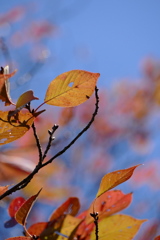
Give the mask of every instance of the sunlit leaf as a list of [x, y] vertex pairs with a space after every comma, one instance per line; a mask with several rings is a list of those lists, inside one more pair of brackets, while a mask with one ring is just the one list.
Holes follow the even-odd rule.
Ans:
[[[102, 219], [98, 224], [99, 231], [98, 236], [99, 234], [99, 239], [104, 240], [108, 239], [111, 240], [130, 240], [135, 236], [139, 229], [142, 223], [146, 221], [147, 220], [139, 220], [127, 215], [123, 215], [119, 214], [120, 215], [113, 215], [109, 217]], [[93, 230], [91, 234], [91, 239], [94, 240], [96, 239], [95, 232], [95, 230]]]
[[0, 186], [0, 195], [1, 195], [7, 191], [8, 189], [8, 185], [6, 186]]
[[16, 140], [24, 135], [30, 128], [34, 120], [34, 118], [32, 114], [28, 112], [19, 112], [15, 115], [10, 111], [5, 111], [7, 112], [0, 111], [0, 145], [6, 144]]
[[14, 199], [10, 202], [9, 208], [8, 206], [8, 210], [10, 217], [14, 217], [15, 215], [15, 214], [25, 201], [26, 200], [22, 197], [18, 197]]
[[99, 73], [93, 73], [81, 70], [71, 70], [73, 71], [66, 72], [56, 77], [50, 84], [47, 90], [45, 98], [45, 103], [52, 105], [64, 107], [73, 107], [79, 105], [87, 100], [93, 94], [96, 84], [97, 81], [100, 75]]
[[93, 222], [93, 217], [90, 216], [90, 213], [97, 212], [98, 212], [99, 218], [99, 219], [110, 216], [111, 215], [114, 213], [121, 211], [121, 210], [126, 208], [131, 203], [132, 199], [132, 193], [126, 194], [119, 190], [113, 190], [104, 193], [94, 200], [88, 210], [86, 216], [87, 216], [85, 221], [88, 223]]
[[34, 195], [24, 202], [20, 208], [18, 210], [15, 215], [15, 218], [18, 223], [24, 226], [25, 226], [26, 220], [29, 213], [32, 207], [32, 206], [36, 200], [41, 190], [35, 195]]
[[72, 197], [70, 198], [66, 201], [58, 208], [53, 213], [50, 218], [49, 221], [52, 221], [59, 218], [60, 217], [62, 216], [60, 215], [66, 214], [64, 215], [69, 214], [73, 216], [74, 216], [78, 213], [80, 206], [79, 199], [75, 197]]
[[28, 90], [30, 91], [27, 91], [21, 95], [18, 99], [16, 104], [16, 108], [19, 109], [23, 108], [26, 104], [33, 100], [38, 100], [38, 98], [33, 95], [33, 91], [32, 90]]
[[10, 94], [10, 90], [9, 81], [8, 79], [13, 76], [16, 72], [16, 70], [13, 72], [9, 74], [9, 68], [7, 65], [4, 69], [4, 73], [2, 72], [3, 68], [2, 69], [0, 75], [0, 99], [5, 102], [6, 107], [8, 105], [14, 104], [11, 99]]
[[137, 165], [130, 168], [116, 171], [106, 174], [103, 178], [102, 178], [98, 192], [96, 196], [97, 197], [98, 197], [104, 193], [105, 192], [109, 190], [126, 181], [131, 177], [136, 167], [140, 165]]

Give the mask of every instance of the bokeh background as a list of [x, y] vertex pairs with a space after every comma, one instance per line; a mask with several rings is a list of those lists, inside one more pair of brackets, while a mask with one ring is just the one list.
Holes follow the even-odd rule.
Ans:
[[[48, 86], [51, 80], [61, 73], [75, 69], [82, 69], [93, 72], [97, 72], [101, 74], [98, 84], [100, 99], [100, 110], [96, 121], [87, 133], [65, 154], [58, 159], [49, 167], [42, 171], [28, 187], [23, 192], [17, 193], [1, 203], [0, 209], [3, 222], [0, 228], [3, 239], [8, 237], [21, 235], [22, 229], [16, 226], [9, 231], [3, 225], [9, 218], [6, 211], [10, 199], [20, 195], [27, 197], [34, 193], [43, 185], [43, 192], [32, 214], [30, 222], [42, 221], [46, 220], [54, 208], [58, 206], [69, 196], [79, 196], [82, 206], [82, 210], [88, 207], [95, 195], [101, 178], [107, 172], [129, 167], [138, 164], [143, 164], [135, 172], [134, 176], [127, 182], [118, 187], [126, 193], [133, 192], [133, 201], [130, 207], [123, 212], [139, 219], [148, 219], [147, 223], [143, 224], [139, 233], [135, 239], [140, 240], [150, 240], [160, 233], [159, 225], [160, 205], [160, 179], [159, 175], [160, 167], [160, 126], [159, 122], [160, 118], [159, 110], [160, 100], [160, 50], [159, 46], [160, 38], [159, 28], [160, 22], [159, 10], [160, 2], [151, 0], [131, 1], [124, 0], [120, 1], [72, 0], [25, 1], [14, 0], [1, 3], [0, 12], [0, 56], [1, 66], [9, 65], [11, 70], [18, 69], [17, 73], [11, 80], [11, 95], [14, 101], [25, 91], [32, 89], [40, 101], [33, 101], [33, 106], [38, 106], [43, 100]], [[56, 107], [45, 107], [49, 110], [35, 122], [44, 148], [47, 141], [47, 130], [52, 127], [55, 122], [61, 126], [56, 135], [55, 145], [50, 153], [50, 157], [68, 143], [90, 119], [94, 110], [94, 97], [81, 106], [68, 110], [60, 109]], [[1, 146], [1, 185], [8, 183], [13, 184], [18, 181], [17, 172], [19, 177], [23, 177], [36, 161], [38, 156], [32, 133], [29, 132], [21, 139], [12, 144]], [[16, 166], [20, 163], [26, 167], [24, 171]], [[4, 164], [7, 156], [8, 165]], [[13, 162], [17, 165], [13, 167]]]

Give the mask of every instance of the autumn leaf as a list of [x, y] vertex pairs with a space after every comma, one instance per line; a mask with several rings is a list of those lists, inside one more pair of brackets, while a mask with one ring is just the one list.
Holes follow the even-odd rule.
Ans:
[[160, 235], [155, 238], [153, 239], [156, 240], [160, 240]]
[[[0, 99], [5, 102], [5, 106], [13, 104], [11, 105], [15, 105], [12, 101], [10, 95], [10, 90], [9, 81], [8, 79], [13, 76], [16, 72], [16, 70], [13, 72], [9, 74], [9, 66], [7, 66], [3, 69], [2, 67], [1, 70], [2, 74], [1, 72], [0, 75]], [[2, 71], [2, 70], [4, 70], [4, 74]]]
[[93, 222], [93, 217], [90, 216], [90, 213], [97, 212], [98, 212], [99, 219], [101, 219], [105, 217], [107, 217], [128, 207], [132, 200], [132, 193], [126, 194], [119, 190], [113, 190], [104, 193], [94, 200], [89, 208], [87, 212], [85, 221], [88, 225], [91, 222]]
[[15, 115], [10, 111], [5, 111], [7, 112], [0, 111], [0, 145], [6, 144], [16, 140], [24, 135], [30, 128], [34, 120], [34, 118], [32, 114], [28, 112], [20, 112]]
[[72, 197], [70, 198], [66, 201], [58, 208], [55, 211], [51, 216], [49, 220], [50, 221], [52, 221], [59, 218], [60, 217], [65, 214], [66, 216], [66, 214], [70, 214], [70, 215], [74, 216], [78, 213], [80, 206], [79, 199], [75, 197]]
[[56, 77], [50, 84], [47, 90], [45, 98], [45, 103], [52, 105], [63, 107], [73, 107], [81, 104], [87, 100], [93, 94], [96, 84], [97, 81], [100, 75], [99, 73], [93, 73], [82, 70], [71, 70], [73, 71], [66, 72]]
[[10, 217], [15, 217], [15, 215], [18, 210], [22, 205], [25, 201], [26, 200], [22, 197], [18, 197], [14, 199], [13, 199], [10, 204], [8, 208], [8, 210]]
[[[139, 220], [127, 215], [117, 214], [119, 215], [113, 215], [109, 217], [102, 219], [98, 224], [99, 234], [98, 232], [99, 238], [99, 239], [104, 240], [108, 239], [111, 240], [116, 240], [114, 239], [123, 240], [130, 240], [135, 236], [139, 229], [142, 223], [146, 221], [147, 220]], [[95, 230], [93, 230], [91, 234], [91, 239], [94, 240], [96, 239], [95, 232]]]
[[48, 222], [48, 226], [40, 235], [40, 239], [43, 240], [47, 239], [48, 240], [54, 240], [52, 239], [60, 240], [64, 240], [64, 236], [68, 238], [70, 240], [72, 240], [74, 236], [75, 232], [77, 229], [82, 220], [77, 218], [70, 215], [66, 215], [64, 219], [58, 227], [55, 225], [49, 224]]
[[0, 195], [4, 194], [8, 189], [8, 185], [6, 186], [0, 186]]
[[130, 168], [116, 171], [106, 174], [103, 178], [102, 178], [98, 192], [96, 196], [97, 197], [98, 197], [104, 193], [105, 192], [109, 190], [126, 181], [131, 177], [136, 167], [140, 165], [137, 165]]
[[36, 194], [34, 195], [24, 202], [18, 210], [15, 215], [15, 218], [17, 222], [25, 227], [27, 217], [32, 207], [32, 206], [36, 200], [41, 190]]
[[28, 232], [32, 235], [40, 236], [41, 233], [47, 228], [48, 224], [48, 222], [39, 222], [37, 223], [36, 223], [32, 225], [28, 228]]
[[28, 90], [30, 91], [27, 91], [20, 96], [17, 101], [16, 105], [16, 109], [20, 109], [19, 110], [23, 108], [26, 104], [33, 100], [38, 100], [38, 98], [33, 95], [33, 91], [32, 90]]

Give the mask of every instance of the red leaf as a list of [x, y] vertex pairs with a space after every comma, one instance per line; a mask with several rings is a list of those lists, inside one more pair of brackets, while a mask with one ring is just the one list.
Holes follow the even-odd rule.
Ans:
[[99, 219], [110, 216], [111, 215], [114, 213], [121, 211], [121, 210], [126, 208], [131, 203], [132, 199], [132, 193], [126, 194], [125, 194], [119, 190], [114, 190], [106, 192], [105, 193], [100, 196], [100, 197], [95, 199], [88, 210], [86, 219], [86, 223], [94, 222], [93, 221], [93, 217], [90, 216], [90, 213], [97, 212], [98, 212], [99, 218]]
[[41, 233], [47, 228], [48, 224], [48, 222], [38, 222], [40, 223], [36, 223], [30, 226], [28, 230], [28, 232], [32, 235], [40, 236]]
[[25, 227], [26, 220], [29, 213], [32, 207], [32, 206], [36, 200], [41, 190], [35, 195], [34, 195], [24, 202], [17, 212], [15, 216], [15, 218], [17, 222]]
[[71, 214], [69, 215], [75, 216], [79, 210], [80, 206], [79, 199], [75, 197], [71, 197], [58, 208], [53, 213], [50, 218], [49, 221], [52, 221], [60, 217], [65, 214], [65, 215], [67, 214]]
[[11, 218], [14, 217], [15, 217], [15, 215], [18, 210], [22, 205], [25, 201], [26, 200], [22, 197], [18, 197], [14, 199], [13, 199], [10, 204], [8, 208], [8, 211]]

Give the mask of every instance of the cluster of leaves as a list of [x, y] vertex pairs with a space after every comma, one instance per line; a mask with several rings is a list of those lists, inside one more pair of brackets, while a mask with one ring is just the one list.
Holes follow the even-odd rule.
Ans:
[[[36, 223], [27, 230], [26, 225], [26, 220], [29, 212], [33, 204], [39, 195], [40, 191], [25, 201], [22, 197], [14, 199], [9, 206], [9, 215], [24, 227], [26, 237], [14, 237], [9, 239], [64, 239], [65, 236], [72, 240], [76, 235], [76, 239], [98, 239], [99, 236], [102, 239], [120, 237], [125, 236], [126, 240], [134, 237], [140, 226], [146, 220], [138, 220], [126, 215], [111, 215], [127, 207], [131, 201], [131, 194], [125, 194], [120, 191], [108, 191], [128, 179], [132, 176], [134, 169], [138, 166], [135, 166], [125, 170], [121, 170], [107, 174], [102, 179], [96, 198], [91, 205], [88, 210], [83, 212], [79, 216], [74, 216], [78, 213], [80, 206], [78, 198], [70, 198], [55, 211], [51, 216], [48, 222]], [[34, 122], [35, 118], [45, 110], [37, 111], [45, 103], [58, 106], [69, 107], [76, 106], [88, 100], [94, 91], [99, 74], [96, 74], [80, 70], [74, 70], [60, 75], [51, 82], [46, 93], [45, 100], [40, 106], [35, 109], [31, 109], [30, 102], [37, 99], [34, 95], [32, 91], [27, 91], [20, 96], [16, 104], [12, 102], [9, 91], [9, 85], [8, 78], [14, 75], [15, 71], [9, 75], [7, 67], [1, 69], [1, 74], [0, 99], [5, 102], [5, 105], [12, 105], [16, 108], [5, 112], [1, 111], [1, 146], [22, 137], [32, 126], [39, 152], [39, 159], [37, 164], [33, 171], [24, 179], [13, 187], [9, 188], [8, 186], [1, 187], [1, 199], [9, 195], [13, 192], [25, 187], [39, 170], [47, 165], [69, 148], [89, 127], [93, 121], [98, 109], [98, 97], [96, 88], [96, 100], [97, 98], [96, 108], [92, 118], [87, 127], [82, 130], [72, 142], [56, 155], [50, 159], [45, 161], [48, 152], [54, 139], [53, 135], [58, 127], [57, 124], [53, 126], [52, 131], [48, 130], [49, 136], [48, 145], [43, 153], [36, 129]], [[106, 228], [106, 223], [108, 227]]]
[[132, 239], [139, 229], [142, 223], [147, 220], [139, 220], [127, 215], [121, 214], [112, 215], [126, 208], [132, 202], [132, 193], [125, 194], [121, 191], [117, 190], [108, 191], [126, 181], [131, 177], [137, 165], [128, 169], [115, 171], [107, 174], [102, 178], [96, 197], [88, 209], [78, 215], [77, 214], [80, 208], [79, 198], [71, 197], [52, 213], [48, 221], [46, 222], [39, 222], [32, 225], [27, 229], [26, 224], [27, 218], [33, 204], [36, 200], [41, 190], [36, 194], [27, 200], [21, 197], [14, 199], [10, 204], [8, 209], [11, 219], [15, 218], [16, 222], [23, 225], [26, 237], [25, 236], [8, 238], [8, 240], [20, 240], [39, 239], [43, 240], [48, 239], [57, 239], [61, 240], [66, 238], [71, 239], [83, 240], [96, 239]]

